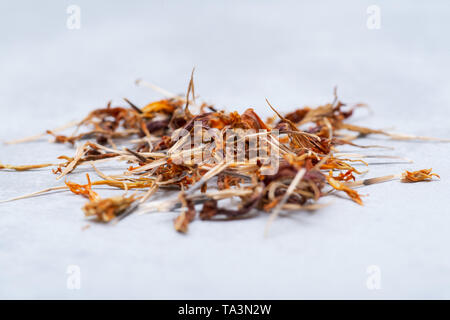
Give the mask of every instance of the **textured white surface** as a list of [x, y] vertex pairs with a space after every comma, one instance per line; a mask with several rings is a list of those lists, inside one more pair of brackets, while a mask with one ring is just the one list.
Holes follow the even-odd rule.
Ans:
[[[381, 30], [367, 30], [366, 25], [368, 1], [346, 1], [345, 6], [333, 1], [312, 2], [308, 4], [264, 2], [192, 2], [181, 5], [160, 1], [115, 4], [105, 1], [75, 1], [81, 8], [81, 30], [66, 29], [66, 2], [3, 1], [0, 5], [0, 139], [7, 140], [39, 132], [84, 116], [90, 109], [103, 106], [109, 98], [118, 103], [125, 96], [139, 105], [160, 97], [153, 92], [133, 86], [135, 78], [144, 78], [177, 93], [185, 91], [191, 67], [196, 66], [196, 90], [202, 98], [221, 107], [240, 110], [252, 105], [262, 115], [269, 115], [264, 98], [286, 111], [306, 104], [315, 105], [331, 100], [333, 86], [338, 84], [340, 97], [347, 102], [367, 101], [375, 112], [369, 118], [364, 110], [355, 115], [355, 123], [415, 134], [450, 138], [449, 117], [450, 93], [449, 89], [450, 45], [448, 38], [450, 8], [447, 0], [420, 5], [405, 1], [381, 1]], [[365, 298], [450, 298], [450, 257], [448, 253], [450, 219], [448, 205], [450, 173], [448, 159], [450, 144], [395, 142], [374, 138], [363, 142], [394, 146], [394, 151], [370, 150], [379, 154], [394, 154], [415, 159], [415, 164], [373, 165], [367, 177], [431, 167], [442, 176], [442, 181], [416, 184], [389, 183], [365, 188], [364, 208], [342, 199], [335, 199], [332, 205], [314, 214], [300, 213], [279, 219], [273, 224], [269, 238], [262, 237], [267, 215], [255, 219], [223, 223], [197, 221], [191, 224], [189, 234], [184, 236], [173, 231], [172, 220], [177, 213], [161, 213], [130, 217], [115, 226], [92, 224], [90, 229], [81, 231], [86, 222], [80, 209], [85, 200], [67, 192], [0, 205], [0, 298]], [[14, 146], [0, 146], [0, 161], [13, 164], [27, 164], [53, 161], [60, 154], [72, 155], [74, 150], [62, 145], [48, 144], [44, 141]], [[22, 173], [0, 171], [0, 199], [6, 198], [60, 184], [47, 169]], [[67, 290], [67, 265], [79, 265], [81, 269], [81, 290]], [[368, 290], [366, 267], [377, 264], [381, 270], [381, 290]], [[85, 171], [80, 169], [72, 177], [82, 182]]]

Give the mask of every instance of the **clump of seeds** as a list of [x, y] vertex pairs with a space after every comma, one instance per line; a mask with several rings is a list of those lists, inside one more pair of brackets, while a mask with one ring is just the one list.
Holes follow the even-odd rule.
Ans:
[[[66, 179], [65, 185], [46, 189], [5, 201], [17, 200], [56, 190], [67, 190], [87, 198], [88, 202], [82, 207], [86, 216], [105, 222], [118, 221], [136, 211], [149, 211], [157, 209], [165, 211], [181, 210], [174, 222], [175, 230], [186, 233], [190, 223], [198, 217], [202, 220], [228, 220], [252, 217], [261, 212], [271, 213], [268, 225], [283, 211], [316, 210], [323, 206], [320, 199], [340, 192], [359, 205], [364, 205], [356, 187], [394, 180], [405, 182], [429, 181], [438, 176], [429, 169], [399, 173], [371, 179], [356, 179], [364, 172], [355, 168], [355, 162], [366, 166], [365, 157], [403, 158], [392, 156], [373, 156], [339, 153], [338, 148], [344, 145], [362, 148], [379, 147], [358, 145], [356, 139], [370, 135], [382, 135], [391, 139], [436, 141], [440, 139], [392, 133], [351, 124], [346, 121], [362, 104], [348, 106], [339, 100], [335, 92], [333, 102], [314, 108], [304, 107], [283, 115], [267, 101], [268, 106], [276, 115], [264, 122], [251, 107], [242, 113], [218, 110], [212, 105], [196, 102], [192, 75], [186, 96], [177, 96], [140, 80], [139, 85], [148, 86], [166, 95], [165, 99], [149, 103], [141, 108], [124, 98], [127, 106], [113, 106], [109, 102], [105, 108], [95, 109], [82, 120], [33, 137], [10, 142], [21, 143], [36, 140], [46, 134], [54, 136], [55, 143], [68, 143], [76, 148], [73, 156], [60, 156], [58, 163], [16, 166], [0, 164], [0, 169], [22, 171], [52, 166], [57, 179]], [[67, 180], [69, 175], [81, 165], [90, 165], [99, 178], [93, 182], [87, 174], [87, 184], [78, 184]], [[96, 164], [114, 160], [124, 164], [124, 174], [108, 175], [97, 169]], [[123, 195], [103, 199], [93, 189], [100, 184], [125, 190]], [[163, 202], [154, 203], [151, 198], [158, 192], [167, 192], [176, 188], [179, 194]], [[72, 126], [76, 126], [76, 132], [68, 136], [58, 133]], [[133, 189], [133, 195], [127, 194]]]

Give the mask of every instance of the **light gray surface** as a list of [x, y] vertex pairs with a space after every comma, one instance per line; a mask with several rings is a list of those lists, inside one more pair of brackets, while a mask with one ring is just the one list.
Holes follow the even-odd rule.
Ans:
[[[315, 105], [331, 100], [333, 86], [337, 84], [343, 101], [369, 103], [375, 112], [370, 118], [365, 110], [355, 115], [355, 123], [415, 134], [450, 138], [449, 117], [449, 2], [440, 0], [421, 5], [407, 1], [378, 1], [381, 11], [381, 30], [368, 30], [366, 25], [368, 1], [312, 1], [308, 4], [264, 2], [194, 2], [179, 4], [160, 1], [115, 4], [105, 1], [46, 2], [2, 1], [0, 5], [0, 139], [7, 140], [32, 134], [82, 117], [93, 108], [103, 106], [109, 98], [117, 102], [125, 96], [139, 105], [160, 97], [155, 92], [133, 86], [135, 78], [144, 78], [177, 93], [185, 91], [191, 67], [196, 66], [196, 89], [202, 98], [221, 107], [240, 110], [252, 105], [262, 115], [270, 115], [264, 102], [266, 96], [284, 112], [306, 104]], [[169, 298], [450, 298], [450, 259], [448, 251], [450, 219], [448, 205], [450, 170], [448, 164], [449, 144], [392, 142], [381, 139], [369, 139], [363, 143], [376, 143], [396, 147], [392, 154], [415, 159], [415, 164], [373, 165], [366, 176], [371, 177], [414, 169], [433, 167], [442, 177], [441, 181], [417, 184], [388, 183], [365, 188], [365, 207], [340, 199], [315, 214], [300, 213], [279, 219], [273, 224], [269, 238], [262, 237], [267, 217], [224, 223], [194, 221], [185, 237], [173, 231], [172, 220], [177, 213], [160, 213], [129, 217], [116, 226], [93, 225], [87, 231], [80, 230], [86, 223], [81, 211], [84, 199], [67, 192], [0, 205], [0, 298]], [[74, 150], [62, 145], [48, 144], [44, 141], [14, 146], [0, 146], [0, 162], [16, 164], [51, 162], [60, 154], [72, 155]], [[26, 173], [0, 172], [0, 199], [6, 198], [60, 184], [46, 169]], [[81, 30], [66, 29], [66, 6], [77, 3], [81, 9]], [[67, 290], [67, 265], [78, 265], [81, 269], [81, 290]], [[366, 268], [376, 264], [381, 270], [381, 290], [368, 290]], [[83, 181], [84, 171], [79, 169], [71, 179]], [[374, 153], [391, 154], [384, 150], [370, 150]]]

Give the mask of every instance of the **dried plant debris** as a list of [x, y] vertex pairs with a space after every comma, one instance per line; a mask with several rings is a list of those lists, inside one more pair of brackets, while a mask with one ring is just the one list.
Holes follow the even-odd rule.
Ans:
[[[268, 225], [283, 211], [315, 210], [325, 205], [319, 202], [321, 198], [340, 193], [361, 206], [364, 202], [356, 188], [397, 179], [403, 182], [429, 181], [438, 176], [429, 169], [395, 174], [368, 179], [356, 178], [368, 171], [367, 158], [407, 159], [391, 155], [373, 155], [339, 152], [338, 147], [345, 145], [357, 148], [378, 148], [382, 146], [357, 144], [355, 140], [370, 135], [382, 135], [389, 139], [408, 140], [443, 141], [447, 140], [393, 133], [351, 124], [347, 121], [362, 104], [348, 106], [340, 101], [335, 93], [333, 102], [314, 108], [304, 107], [283, 115], [267, 100], [268, 106], [275, 114], [265, 122], [251, 107], [242, 113], [220, 110], [206, 103], [197, 104], [192, 75], [185, 96], [174, 95], [154, 85], [139, 80], [139, 85], [150, 87], [165, 95], [165, 99], [153, 102], [141, 107], [125, 98], [125, 106], [113, 106], [110, 101], [106, 107], [94, 110], [82, 120], [32, 137], [9, 142], [10, 144], [28, 142], [38, 139], [46, 134], [54, 137], [54, 142], [76, 146], [74, 155], [57, 157], [62, 162], [16, 166], [0, 164], [0, 169], [22, 171], [51, 167], [58, 179], [66, 179], [65, 184], [3, 201], [17, 200], [57, 190], [68, 190], [87, 199], [87, 203], [82, 208], [86, 216], [102, 222], [118, 221], [136, 211], [147, 212], [157, 209], [165, 211], [182, 210], [174, 222], [175, 230], [186, 233], [190, 223], [198, 217], [202, 220], [226, 220], [250, 218], [261, 212], [271, 213]], [[86, 184], [80, 184], [66, 180], [81, 165], [89, 165], [101, 179], [92, 182], [88, 174]], [[124, 164], [122, 174], [108, 175], [100, 171], [95, 164], [114, 160]], [[93, 189], [102, 185], [124, 190], [125, 194], [104, 199]], [[179, 194], [159, 202], [151, 201], [156, 193], [168, 192], [179, 189]], [[71, 126], [76, 131], [69, 135], [61, 134]], [[129, 189], [134, 189], [135, 193], [128, 196]]]
[[411, 171], [406, 171], [403, 173], [401, 178], [402, 182], [411, 182], [428, 181], [432, 180], [434, 176], [438, 178], [440, 178], [440, 176], [434, 173], [432, 173], [432, 169], [431, 168], [429, 169], [424, 169], [416, 171], [410, 172]]

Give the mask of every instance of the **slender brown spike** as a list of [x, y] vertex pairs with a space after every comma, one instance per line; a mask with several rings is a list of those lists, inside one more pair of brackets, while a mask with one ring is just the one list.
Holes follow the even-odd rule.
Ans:
[[192, 99], [195, 105], [196, 101], [195, 94], [195, 89], [193, 77], [194, 75], [195, 67], [193, 67], [191, 74], [191, 78], [190, 83], [192, 83], [191, 89], [192, 93]]
[[88, 143], [84, 143], [86, 144], [81, 145], [77, 148], [75, 156], [71, 162], [70, 162], [56, 179], [58, 180], [60, 179], [75, 169], [78, 164], [80, 160], [85, 154], [87, 152], [86, 149]]
[[363, 182], [364, 185], [369, 185], [383, 182], [395, 179], [395, 178], [399, 176], [396, 175], [386, 175], [388, 176], [373, 178], [369, 179], [365, 179]]
[[387, 135], [391, 137], [394, 140], [398, 140], [402, 141], [403, 140], [407, 141], [409, 140], [426, 141], [443, 142], [445, 143], [450, 142], [450, 139], [439, 138], [423, 136], [419, 136], [411, 135], [396, 133], [387, 133]]
[[373, 178], [366, 179], [353, 182], [347, 182], [344, 184], [350, 187], [356, 187], [364, 185], [370, 185], [389, 181], [401, 178], [401, 175], [397, 174], [393, 174], [389, 175]]
[[337, 90], [337, 86], [336, 84], [333, 88], [333, 98], [334, 96], [333, 100], [332, 105], [335, 105], [338, 101]]
[[130, 150], [132, 149], [126, 148], [125, 149], [125, 150], [133, 155], [140, 161], [145, 163], [147, 160], [147, 158], [134, 151]]
[[36, 196], [49, 192], [59, 190], [61, 190], [70, 189], [66, 186], [56, 186], [58, 187], [54, 187], [48, 188], [35, 192], [20, 196], [8, 199], [0, 200], [0, 203], [4, 203], [14, 201], [30, 198]]
[[140, 114], [144, 113], [143, 112], [143, 111], [127, 99], [128, 98], [123, 98], [124, 100], [125, 101], [136, 111]]
[[355, 153], [335, 153], [334, 156], [337, 157], [357, 157], [361, 159], [365, 158], [380, 159], [393, 159], [402, 160], [411, 163], [415, 162], [411, 159], [403, 157], [388, 155], [367, 155]]
[[[282, 116], [279, 112], [275, 110], [275, 109], [270, 103], [266, 97], [266, 101], [271, 109], [277, 114], [279, 118], [289, 124], [290, 128], [295, 131], [298, 131], [298, 129], [295, 124], [291, 121]], [[294, 134], [292, 134], [293, 139], [297, 144], [299, 146], [303, 146], [298, 136]]]
[[286, 121], [287, 119], [285, 118], [272, 106], [267, 98], [265, 98], [266, 101], [269, 106], [277, 115], [281, 120]]
[[190, 113], [188, 107], [190, 102], [189, 97], [192, 91], [192, 93], [194, 102], [195, 104], [194, 87], [194, 83], [193, 79], [195, 68], [195, 66], [192, 70], [190, 80], [188, 85], [188, 89], [186, 95], [186, 97], [185, 111], [186, 112]]
[[137, 201], [136, 201], [122, 213], [115, 218], [111, 221], [114, 225], [124, 219], [130, 215], [138, 209], [141, 203]]
[[94, 164], [93, 161], [90, 161], [89, 163], [97, 174], [100, 177], [106, 181], [110, 181], [118, 183], [122, 183], [124, 185], [124, 189], [127, 190], [127, 188], [128, 188], [126, 183], [122, 181], [117, 180], [110, 176], [105, 175], [105, 174], [98, 169]]
[[135, 83], [137, 86], [141, 86], [149, 88], [159, 93], [168, 98], [171, 98], [180, 99], [184, 101], [184, 98], [177, 96], [177, 95], [151, 83], [145, 81], [141, 79], [137, 79], [135, 82]]
[[265, 234], [265, 236], [267, 236], [269, 231], [270, 226], [277, 217], [283, 206], [286, 202], [303, 177], [305, 175], [306, 171], [305, 169], [300, 169], [302, 170], [299, 170], [289, 186], [286, 192], [281, 200], [277, 205], [273, 211], [266, 225]]
[[[49, 130], [44, 131], [46, 132], [32, 136], [24, 138], [9, 141], [3, 142], [6, 144], [10, 144], [10, 145], [28, 142], [31, 142], [37, 140], [46, 135], [47, 135]], [[50, 131], [55, 133], [58, 132], [65, 130], [78, 125], [80, 123], [77, 121], [72, 121], [65, 125], [51, 130]]]
[[161, 176], [158, 176], [154, 183], [155, 184], [151, 187], [149, 189], [145, 195], [141, 198], [139, 202], [142, 204], [143, 203], [146, 201], [158, 190], [159, 186], [158, 184], [161, 180]]

